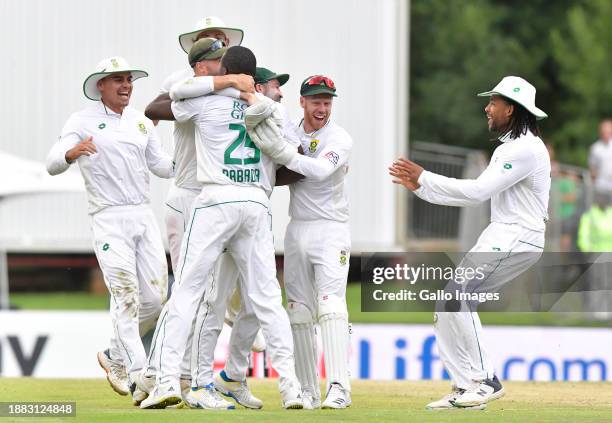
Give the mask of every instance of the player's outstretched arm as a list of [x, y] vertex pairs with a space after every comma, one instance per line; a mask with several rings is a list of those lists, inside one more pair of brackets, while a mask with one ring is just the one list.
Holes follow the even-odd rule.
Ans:
[[154, 121], [163, 120], [167, 120], [172, 121], [176, 120], [172, 112], [171, 105], [172, 101], [169, 94], [165, 93], [161, 94], [148, 105], [145, 110], [145, 116]]
[[419, 166], [414, 163], [406, 160], [401, 157], [393, 163], [389, 168], [389, 174], [394, 178], [392, 181], [393, 183], [402, 185], [413, 192], [421, 187], [417, 182], [419, 177], [414, 175], [405, 167], [408, 162], [417, 166]]
[[241, 98], [241, 93], [254, 93], [254, 80], [250, 75], [238, 74], [230, 74], [232, 75], [214, 76], [194, 76], [187, 78], [172, 85], [169, 93], [170, 97], [173, 101], [198, 97], [214, 93], [227, 96], [234, 98]]
[[510, 154], [506, 156], [501, 156], [487, 167], [477, 179], [461, 179], [451, 178], [424, 170], [419, 166], [408, 160], [401, 158], [396, 161], [396, 168], [404, 172], [412, 182], [417, 182], [421, 187], [413, 192], [421, 198], [435, 204], [451, 206], [474, 206], [488, 200], [494, 195], [507, 189], [529, 175], [536, 166], [536, 158], [529, 150], [525, 149]]

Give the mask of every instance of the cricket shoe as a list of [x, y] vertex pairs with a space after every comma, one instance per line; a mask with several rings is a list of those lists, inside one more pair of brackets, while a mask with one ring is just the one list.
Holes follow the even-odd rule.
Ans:
[[280, 391], [282, 403], [283, 408], [288, 409], [304, 409], [304, 404], [301, 393], [301, 389], [298, 388], [299, 384], [288, 382]]
[[232, 379], [227, 376], [223, 369], [220, 373], [215, 376], [214, 383], [214, 388], [224, 396], [232, 398], [240, 405], [246, 408], [255, 409], [261, 409], [263, 406], [263, 402], [252, 394], [248, 388], [246, 380], [242, 381], [237, 381]]
[[[452, 391], [439, 400], [431, 402], [425, 406], [427, 410], [442, 410], [459, 409], [459, 407], [454, 407], [453, 403], [457, 398], [463, 394], [467, 390], [453, 386]], [[481, 410], [487, 407], [485, 405], [479, 405], [481, 406], [469, 407], [465, 407], [464, 409], [468, 409]]]
[[97, 358], [100, 365], [105, 371], [107, 379], [113, 390], [121, 395], [126, 395], [130, 392], [128, 378], [124, 366], [121, 362], [111, 359], [108, 348], [107, 350], [101, 351], [97, 353]]
[[178, 409], [191, 408], [197, 408], [191, 406], [187, 401], [187, 397], [191, 391], [192, 387], [191, 386], [191, 379], [180, 378], [180, 384], [182, 401], [175, 405], [171, 405], [166, 408]]
[[329, 389], [325, 400], [320, 407], [323, 409], [342, 409], [350, 407], [352, 403], [349, 392], [342, 387], [339, 383], [332, 383]]
[[457, 407], [472, 407], [486, 404], [500, 398], [505, 395], [505, 391], [498, 378], [494, 375], [493, 379], [486, 379], [478, 382], [471, 387], [455, 399], [452, 404]]
[[130, 386], [130, 392], [132, 396], [132, 401], [134, 406], [140, 406], [141, 403], [148, 397], [148, 393], [142, 390], [137, 386], [135, 382], [133, 382]]
[[211, 383], [203, 387], [194, 388], [187, 394], [185, 401], [189, 407], [210, 410], [226, 410], [235, 409], [235, 405], [222, 398], [216, 390], [213, 383]]
[[141, 372], [135, 372], [130, 375], [130, 392], [132, 396], [133, 405], [138, 406], [141, 404], [144, 399], [146, 399], [155, 386], [155, 377], [148, 377], [144, 376]]
[[169, 385], [156, 385], [147, 398], [141, 402], [140, 407], [142, 409], [162, 409], [172, 405], [179, 404], [182, 400], [180, 389], [178, 386], [167, 384]]
[[307, 388], [303, 388], [302, 391], [302, 397], [304, 408], [309, 410], [313, 409], [317, 409], [321, 408], [321, 401], [320, 397], [316, 397], [311, 391], [311, 390]]

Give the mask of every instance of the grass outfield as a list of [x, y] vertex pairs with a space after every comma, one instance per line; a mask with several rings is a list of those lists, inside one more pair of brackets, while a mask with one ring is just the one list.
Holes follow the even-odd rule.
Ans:
[[[57, 293], [15, 293], [10, 296], [11, 304], [24, 310], [108, 310], [108, 295], [94, 295], [83, 292]], [[531, 325], [554, 326], [590, 326], [609, 327], [612, 322], [586, 320], [581, 313], [542, 313], [481, 313], [480, 316], [483, 323], [487, 325]], [[350, 319], [354, 323], [412, 323], [433, 324], [433, 314], [429, 312], [380, 312], [374, 313], [361, 311], [361, 288], [359, 283], [350, 283], [347, 288], [347, 301]]]
[[[17, 401], [77, 401], [77, 418], [45, 418], [44, 421], [143, 423], [148, 422], [279, 422], [335, 422], [454, 422], [612, 422], [612, 386], [602, 383], [506, 383], [507, 396], [489, 405], [486, 411], [451, 410], [447, 411], [426, 411], [423, 406], [430, 400], [437, 399], [447, 392], [449, 386], [447, 382], [388, 382], [356, 381], [353, 386], [353, 406], [346, 410], [285, 411], [281, 407], [275, 381], [250, 380], [251, 389], [266, 403], [261, 411], [241, 409], [233, 411], [214, 412], [199, 410], [141, 410], [131, 405], [128, 397], [121, 397], [114, 393], [104, 379], [55, 380], [22, 378], [18, 379], [4, 378], [0, 384], [0, 397], [4, 402]], [[24, 422], [23, 418], [4, 418], [0, 422]]]

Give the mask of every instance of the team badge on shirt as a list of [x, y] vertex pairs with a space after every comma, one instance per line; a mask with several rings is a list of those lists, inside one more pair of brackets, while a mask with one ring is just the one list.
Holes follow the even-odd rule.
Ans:
[[339, 258], [340, 265], [344, 266], [345, 265], [347, 264], [347, 251], [345, 250], [341, 250], [340, 253], [340, 260]]
[[332, 151], [328, 151], [324, 156], [326, 158], [336, 167], [339, 161], [339, 155], [336, 153]]
[[141, 122], [139, 122], [138, 125], [139, 131], [144, 135], [148, 134], [147, 133], [147, 130], [145, 124]]
[[310, 141], [309, 149], [310, 153], [314, 153], [316, 151], [319, 141], [318, 139], [314, 139]]
[[504, 166], [504, 169], [508, 170], [512, 168], [512, 164], [510, 163], [504, 163], [503, 168]]
[[104, 250], [102, 251], [107, 251], [110, 247], [108, 243], [105, 243], [102, 248]]
[[105, 128], [106, 126], [107, 125], [103, 122], [99, 124], [98, 127], [101, 130]]

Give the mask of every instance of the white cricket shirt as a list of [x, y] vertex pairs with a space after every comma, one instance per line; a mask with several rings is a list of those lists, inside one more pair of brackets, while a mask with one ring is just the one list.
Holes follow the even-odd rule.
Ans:
[[422, 173], [418, 181], [421, 186], [414, 194], [431, 203], [452, 206], [473, 206], [491, 198], [491, 222], [519, 225], [534, 231], [544, 232], [548, 216], [547, 212], [551, 182], [551, 168], [549, 154], [542, 140], [528, 131], [527, 134], [511, 140], [508, 135], [501, 138], [502, 143], [494, 152], [488, 166], [478, 178], [470, 180], [450, 178], [427, 171]]
[[343, 128], [329, 120], [324, 127], [311, 134], [305, 133], [302, 125], [295, 125], [294, 129], [304, 151], [304, 155], [297, 155], [286, 167], [306, 177], [290, 185], [290, 199], [289, 214], [292, 218], [302, 220], [311, 220], [324, 219], [342, 222], [349, 221], [349, 209], [347, 192], [345, 185], [345, 176], [348, 170], [348, 162], [353, 142], [351, 137]]
[[597, 140], [591, 147], [589, 153], [589, 166], [596, 171], [595, 188], [596, 190], [605, 192], [612, 193], [612, 141], [605, 142], [601, 140]]
[[[195, 191], [201, 191], [202, 185], [197, 179], [197, 172], [195, 138], [195, 127], [193, 121], [187, 120], [182, 122], [174, 122], [173, 138], [174, 142], [175, 177], [174, 184], [178, 187]], [[192, 68], [185, 68], [171, 74], [163, 83], [159, 94], [169, 93], [173, 85], [188, 78], [193, 77], [194, 73]], [[213, 78], [209, 76], [210, 80], [210, 90], [212, 93], [213, 87]]]
[[200, 183], [205, 184], [251, 186], [261, 187], [269, 197], [272, 187], [270, 180], [270, 175], [275, 174], [275, 167], [273, 162], [259, 150], [248, 135], [244, 122], [244, 110], [249, 106], [244, 101], [221, 95], [212, 94], [205, 96], [172, 102], [172, 110], [177, 122], [193, 121], [196, 128], [197, 178]]
[[102, 102], [98, 101], [81, 111], [72, 114], [64, 126], [60, 139], [51, 149], [47, 157], [47, 170], [52, 176], [64, 172], [70, 165], [65, 158], [65, 154], [79, 142], [91, 136], [98, 152], [90, 156], [81, 156], [76, 161], [80, 168], [88, 195], [89, 213], [93, 214], [109, 206], [149, 204], [149, 171], [162, 178], [170, 178], [175, 174], [172, 158], [163, 151], [152, 122], [141, 112], [127, 106], [121, 115], [105, 107]]

